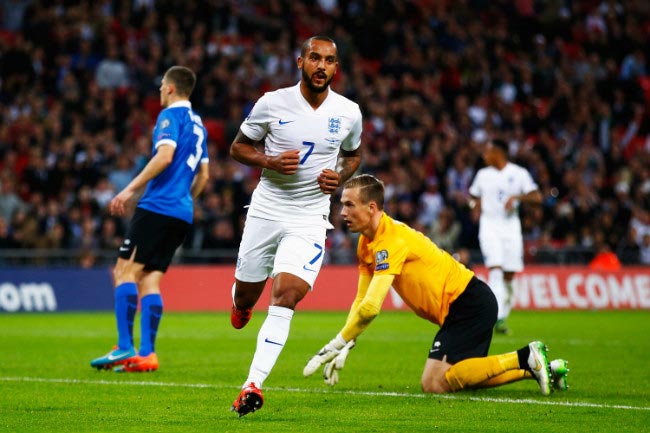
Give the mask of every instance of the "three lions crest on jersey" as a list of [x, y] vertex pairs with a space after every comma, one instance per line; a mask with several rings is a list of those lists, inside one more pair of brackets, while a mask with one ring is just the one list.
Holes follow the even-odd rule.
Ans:
[[[266, 93], [256, 103], [247, 119], [241, 125], [242, 134], [255, 141], [264, 140], [265, 151], [266, 155], [277, 155], [286, 151], [299, 150], [299, 168], [295, 175], [286, 175], [270, 170], [263, 170], [260, 182], [253, 195], [248, 215], [279, 221], [302, 221], [306, 218], [313, 218], [314, 224], [324, 224], [323, 215], [329, 216], [330, 196], [322, 193], [316, 180], [324, 169], [335, 169], [340, 150], [353, 151], [359, 147], [362, 128], [362, 119], [359, 105], [330, 89], [324, 102], [315, 111], [302, 96], [299, 85]], [[324, 221], [328, 227], [330, 222]], [[292, 194], [285, 193], [292, 190]]]

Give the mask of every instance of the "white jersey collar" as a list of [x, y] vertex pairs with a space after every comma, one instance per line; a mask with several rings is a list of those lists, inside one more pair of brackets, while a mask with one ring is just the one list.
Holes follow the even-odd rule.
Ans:
[[326, 105], [326, 104], [330, 99], [332, 92], [331, 86], [328, 86], [328, 93], [326, 98], [321, 104], [318, 108], [314, 109], [305, 98], [300, 91], [300, 87], [301, 81], [299, 81], [294, 87], [295, 91], [297, 92], [297, 96], [301, 102], [302, 105], [310, 112], [315, 112], [319, 110]]
[[191, 102], [188, 100], [180, 100], [182, 101], [177, 101], [173, 103], [166, 107], [167, 108], [172, 108], [181, 107], [192, 108]]

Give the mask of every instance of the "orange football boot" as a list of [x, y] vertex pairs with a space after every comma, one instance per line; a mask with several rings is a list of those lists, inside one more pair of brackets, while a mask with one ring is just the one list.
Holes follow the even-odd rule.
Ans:
[[231, 309], [231, 315], [230, 317], [232, 326], [236, 329], [241, 329], [246, 326], [246, 325], [250, 320], [252, 316], [252, 308], [244, 309], [242, 310], [238, 309], [233, 305]]
[[239, 395], [232, 405], [231, 411], [236, 411], [239, 415], [241, 417], [249, 413], [254, 412], [262, 407], [264, 400], [261, 390], [252, 382], [251, 382], [241, 390]]
[[155, 371], [159, 368], [159, 364], [157, 356], [155, 352], [153, 352], [146, 356], [137, 355], [129, 359], [124, 365], [120, 367], [115, 370], [117, 372], [148, 372]]

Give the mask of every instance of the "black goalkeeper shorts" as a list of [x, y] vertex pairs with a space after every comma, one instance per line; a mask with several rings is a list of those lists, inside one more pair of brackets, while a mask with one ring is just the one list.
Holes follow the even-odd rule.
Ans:
[[468, 358], [481, 357], [487, 356], [491, 342], [493, 331], [497, 318], [498, 305], [495, 297], [488, 285], [474, 276], [468, 284], [465, 291], [450, 305], [449, 313], [434, 339], [428, 358], [442, 360], [445, 355], [447, 356], [446, 362], [453, 364]]

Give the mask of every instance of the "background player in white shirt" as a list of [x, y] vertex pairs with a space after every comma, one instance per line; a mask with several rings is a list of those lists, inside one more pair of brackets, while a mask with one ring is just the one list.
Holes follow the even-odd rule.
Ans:
[[[312, 287], [322, 264], [327, 229], [332, 227], [329, 221], [330, 195], [355, 172], [361, 161], [360, 144], [362, 117], [358, 105], [330, 89], [329, 85], [338, 68], [337, 47], [332, 39], [314, 35], [303, 44], [297, 66], [302, 74], [301, 81], [295, 86], [267, 93], [260, 98], [241, 127], [231, 146], [230, 155], [239, 162], [264, 169], [259, 184], [253, 193], [239, 250], [233, 290], [232, 325], [239, 330], [247, 324], [269, 276], [273, 278], [271, 299], [267, 317], [258, 334], [256, 351], [244, 387], [231, 408], [241, 416], [260, 408], [263, 403], [261, 388], [286, 343], [295, 306]], [[264, 144], [264, 151], [257, 150], [257, 144]]]
[[498, 318], [495, 330], [501, 333], [509, 333], [506, 320], [511, 310], [514, 296], [512, 284], [515, 273], [523, 270], [523, 239], [520, 219], [518, 211], [520, 203], [541, 204], [542, 194], [530, 174], [525, 168], [508, 161], [508, 147], [505, 141], [498, 139], [493, 139], [487, 142], [483, 155], [486, 166], [478, 171], [469, 189], [475, 205], [480, 206], [479, 241], [485, 265], [489, 270], [488, 285], [492, 288], [498, 303]]

